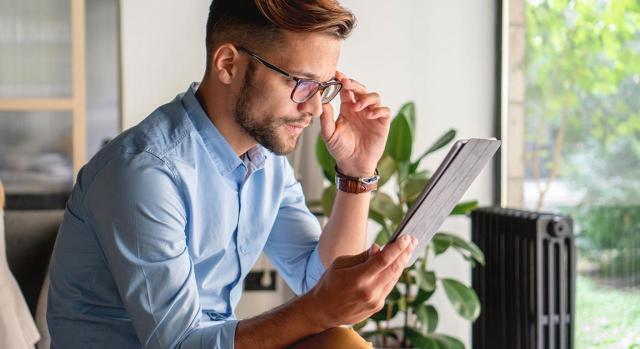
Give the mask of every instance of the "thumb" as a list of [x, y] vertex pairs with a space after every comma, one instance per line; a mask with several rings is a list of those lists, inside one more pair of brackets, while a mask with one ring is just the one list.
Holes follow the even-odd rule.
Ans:
[[320, 133], [323, 140], [326, 141], [331, 138], [335, 130], [335, 122], [333, 118], [333, 110], [332, 105], [328, 103], [323, 105], [323, 111], [320, 117], [321, 129]]
[[333, 267], [334, 269], [347, 268], [353, 267], [361, 264], [368, 260], [372, 252], [370, 251], [373, 249], [369, 249], [359, 254], [344, 256], [339, 257], [334, 260]]

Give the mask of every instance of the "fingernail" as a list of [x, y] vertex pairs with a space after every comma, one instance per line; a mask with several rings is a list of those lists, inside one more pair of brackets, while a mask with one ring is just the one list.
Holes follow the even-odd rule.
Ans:
[[416, 238], [412, 236], [411, 238], [412, 240], [412, 246], [415, 248], [417, 246], [418, 242], [417, 238]]
[[405, 235], [402, 240], [402, 247], [405, 248], [410, 244], [412, 244], [411, 236]]

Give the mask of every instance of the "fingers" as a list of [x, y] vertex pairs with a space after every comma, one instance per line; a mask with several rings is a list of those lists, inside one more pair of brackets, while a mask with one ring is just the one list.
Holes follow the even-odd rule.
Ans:
[[355, 94], [358, 95], [362, 95], [367, 94], [367, 90], [366, 86], [365, 86], [359, 82], [353, 79], [349, 79], [345, 77], [345, 78], [341, 79], [342, 86], [343, 90], [351, 91]]
[[409, 247], [404, 249], [398, 258], [380, 273], [377, 276], [376, 282], [385, 285], [389, 283], [396, 283], [400, 277], [408, 261], [411, 257], [415, 246], [417, 244], [417, 240]]
[[355, 266], [361, 264], [365, 262], [380, 251], [380, 246], [374, 243], [369, 249], [357, 255], [343, 256], [336, 258], [334, 262], [334, 268], [346, 268]]
[[333, 118], [333, 109], [330, 103], [326, 103], [328, 104], [323, 104], [323, 111], [320, 117], [321, 130], [320, 133], [322, 139], [326, 141], [331, 138], [335, 130], [335, 122]]
[[408, 235], [404, 235], [396, 241], [390, 244], [387, 244], [384, 249], [373, 256], [366, 262], [366, 266], [369, 270], [368, 273], [378, 273], [383, 271], [396, 262], [399, 257], [408, 249], [414, 250], [412, 241], [415, 239]]
[[380, 95], [377, 93], [368, 93], [368, 94], [361, 96], [355, 104], [355, 107], [354, 105], [356, 111], [361, 111], [367, 108], [372, 107], [377, 107], [379, 106], [381, 102]]
[[367, 110], [367, 116], [365, 116], [369, 119], [390, 119], [391, 115], [391, 111], [388, 107], [370, 106]]

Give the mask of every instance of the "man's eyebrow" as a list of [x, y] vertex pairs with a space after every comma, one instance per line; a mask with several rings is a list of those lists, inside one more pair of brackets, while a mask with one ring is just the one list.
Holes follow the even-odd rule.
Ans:
[[[299, 71], [293, 70], [289, 72], [296, 77], [302, 77], [312, 79], [318, 81], [324, 82], [326, 81], [322, 81], [321, 77], [313, 73], [309, 72]], [[335, 76], [332, 76], [329, 80], [335, 79]]]

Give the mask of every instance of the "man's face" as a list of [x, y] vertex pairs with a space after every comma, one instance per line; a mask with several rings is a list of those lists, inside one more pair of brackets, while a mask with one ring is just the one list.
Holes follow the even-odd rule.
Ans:
[[[319, 92], [305, 103], [295, 103], [290, 98], [295, 82], [261, 64], [249, 55], [244, 55], [247, 62], [247, 67], [243, 82], [232, 109], [235, 120], [250, 137], [274, 153], [281, 155], [289, 153], [295, 149], [303, 129], [311, 123], [314, 116], [318, 116], [323, 112]], [[297, 77], [314, 79], [323, 83], [335, 77], [337, 63], [340, 51], [340, 40], [324, 34], [299, 34], [285, 33], [283, 43], [278, 47], [265, 52], [254, 52], [269, 62]]]

